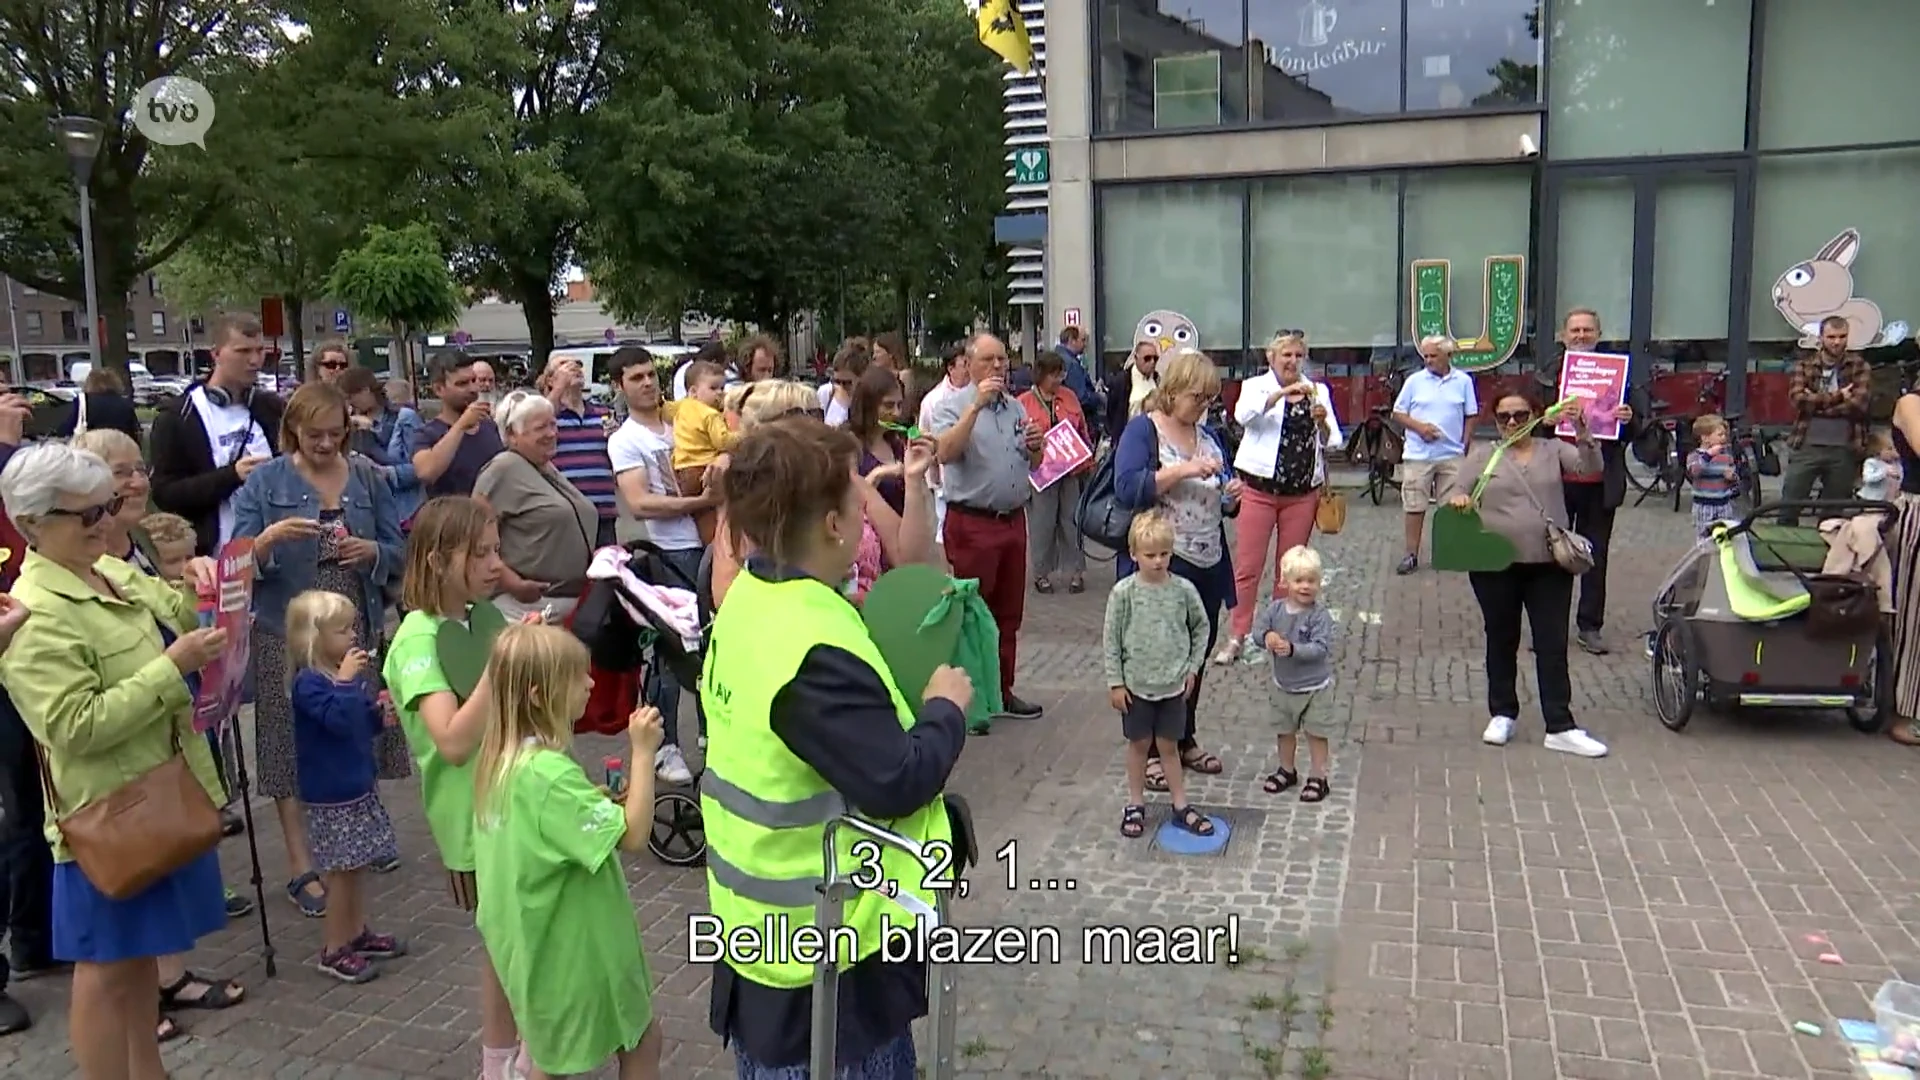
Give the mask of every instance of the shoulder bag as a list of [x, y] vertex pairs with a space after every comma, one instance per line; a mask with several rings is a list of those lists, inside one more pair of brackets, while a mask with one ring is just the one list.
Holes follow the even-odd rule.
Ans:
[[[1527, 498], [1541, 515], [1550, 556], [1561, 569], [1576, 577], [1594, 568], [1594, 557], [1591, 543], [1584, 537], [1556, 524], [1539, 500], [1523, 473], [1520, 478], [1520, 485]], [[1531, 424], [1510, 436], [1495, 448], [1472, 493], [1472, 501], [1477, 505], [1484, 490], [1507, 449], [1521, 438], [1530, 438], [1541, 418], [1536, 418]]]
[[[1127, 535], [1134, 516], [1140, 509], [1124, 505], [1117, 496], [1115, 466], [1120, 439], [1116, 439], [1101, 456], [1092, 474], [1083, 488], [1075, 512], [1075, 522], [1081, 534], [1082, 546], [1089, 539], [1117, 553], [1127, 550]], [[1158, 430], [1154, 427], [1152, 460], [1157, 462], [1159, 454]]]
[[217, 847], [222, 835], [218, 811], [181, 753], [178, 728], [172, 727], [173, 756], [122, 787], [80, 808], [68, 810], [56, 791], [45, 747], [35, 741], [47, 801], [65, 844], [89, 882], [110, 899], [121, 901], [133, 898]]

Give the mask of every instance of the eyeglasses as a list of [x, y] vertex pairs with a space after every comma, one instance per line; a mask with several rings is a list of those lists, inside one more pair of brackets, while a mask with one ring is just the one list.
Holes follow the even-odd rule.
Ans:
[[141, 464], [117, 466], [113, 468], [112, 473], [116, 480], [126, 480], [136, 477], [151, 477], [151, 468], [142, 462]]
[[83, 528], [90, 528], [96, 525], [105, 517], [116, 515], [121, 511], [125, 503], [124, 497], [116, 496], [105, 503], [80, 510], [72, 510], [56, 507], [47, 512], [48, 516], [71, 517], [77, 519]]
[[1494, 414], [1496, 420], [1501, 423], [1508, 424], [1518, 424], [1526, 422], [1531, 419], [1533, 414], [1529, 409], [1520, 411], [1501, 411]]
[[344, 360], [325, 360], [319, 362], [317, 366], [322, 370], [334, 371], [343, 370], [349, 366], [348, 362]]

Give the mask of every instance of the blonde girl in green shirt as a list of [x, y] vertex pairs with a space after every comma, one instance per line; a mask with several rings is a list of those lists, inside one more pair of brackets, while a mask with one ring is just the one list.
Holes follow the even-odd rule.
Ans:
[[[421, 780], [424, 809], [431, 833], [447, 869], [452, 900], [462, 910], [475, 913], [479, 900], [474, 861], [472, 759], [479, 746], [490, 693], [484, 674], [463, 701], [443, 667], [438, 647], [439, 630], [451, 620], [473, 629], [475, 609], [489, 604], [501, 577], [498, 525], [486, 504], [468, 497], [449, 496], [430, 500], [418, 514], [407, 544], [402, 603], [408, 611], [387, 650], [382, 673]], [[479, 966], [483, 1080], [518, 1080], [525, 1075], [525, 1057], [513, 1013], [492, 964], [483, 953]], [[478, 641], [469, 648], [484, 649], [487, 643]], [[498, 617], [484, 621], [497, 627]]]
[[[654, 770], [636, 767], [622, 805], [595, 784], [567, 751], [593, 685], [586, 646], [565, 630], [542, 625], [515, 625], [503, 630], [494, 647], [485, 678], [493, 692], [474, 770], [475, 852], [480, 890], [478, 929], [517, 1017], [536, 1079], [590, 1073], [611, 1057], [618, 1057], [620, 1080], [654, 1080], [659, 1076], [660, 1038], [652, 1019], [650, 974], [618, 852], [645, 850], [654, 812]], [[631, 761], [649, 763], [664, 737], [661, 713], [644, 705], [629, 717]]]

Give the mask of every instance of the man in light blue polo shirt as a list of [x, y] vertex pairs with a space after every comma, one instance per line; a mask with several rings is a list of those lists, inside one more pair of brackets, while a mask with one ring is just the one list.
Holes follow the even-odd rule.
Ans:
[[1403, 576], [1416, 571], [1427, 508], [1455, 481], [1465, 455], [1469, 420], [1478, 414], [1479, 406], [1471, 374], [1453, 368], [1454, 341], [1445, 335], [1431, 335], [1420, 340], [1418, 348], [1425, 366], [1408, 377], [1393, 406], [1393, 417], [1406, 431], [1401, 468], [1401, 492], [1403, 505], [1405, 550], [1396, 572]]

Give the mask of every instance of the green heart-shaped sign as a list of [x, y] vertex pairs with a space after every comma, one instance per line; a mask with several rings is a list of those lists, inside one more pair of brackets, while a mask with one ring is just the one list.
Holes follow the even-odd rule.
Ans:
[[1431, 524], [1431, 565], [1435, 570], [1463, 572], [1493, 572], [1506, 569], [1515, 561], [1517, 553], [1512, 543], [1505, 537], [1486, 529], [1477, 511], [1444, 505], [1433, 509]]
[[507, 625], [507, 619], [492, 602], [480, 601], [471, 606], [466, 624], [453, 619], [444, 619], [436, 632], [436, 653], [447, 682], [461, 701], [468, 700], [484, 674], [493, 642]]
[[943, 621], [932, 627], [923, 627], [923, 622], [952, 586], [949, 576], [927, 564], [910, 564], [892, 569], [874, 581], [860, 608], [869, 633], [881, 652], [898, 687], [909, 702], [918, 703], [935, 669], [952, 661], [961, 630], [962, 609], [955, 605]]

